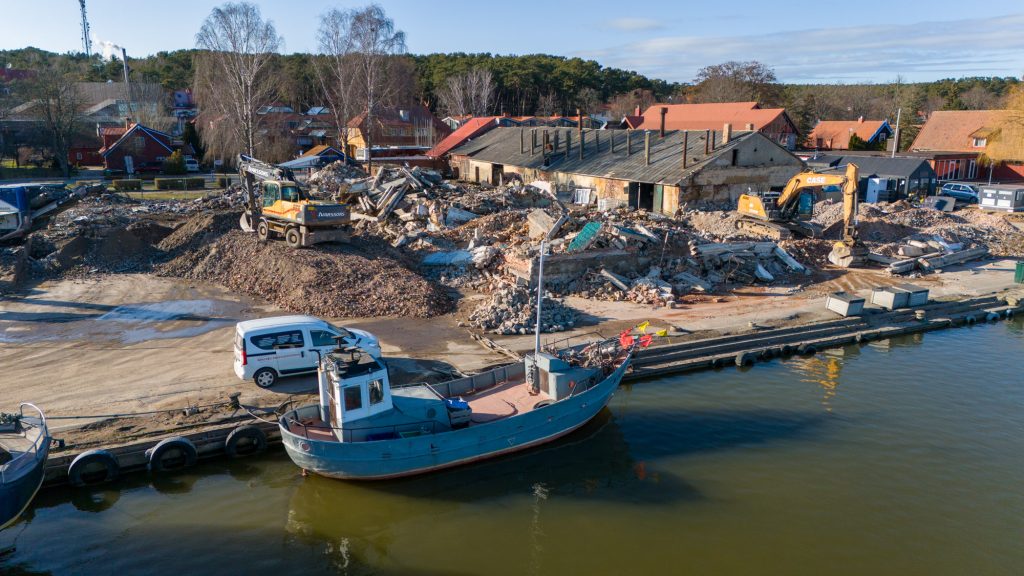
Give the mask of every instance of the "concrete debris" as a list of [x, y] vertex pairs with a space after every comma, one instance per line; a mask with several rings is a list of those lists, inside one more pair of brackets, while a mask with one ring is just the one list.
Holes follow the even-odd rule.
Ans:
[[[506, 283], [495, 288], [488, 300], [473, 311], [469, 319], [471, 325], [495, 334], [508, 335], [533, 333], [536, 325], [536, 297], [535, 292], [514, 284]], [[557, 332], [571, 329], [575, 326], [576, 314], [574, 310], [566, 306], [560, 301], [545, 295], [544, 302], [541, 311], [541, 332]]]

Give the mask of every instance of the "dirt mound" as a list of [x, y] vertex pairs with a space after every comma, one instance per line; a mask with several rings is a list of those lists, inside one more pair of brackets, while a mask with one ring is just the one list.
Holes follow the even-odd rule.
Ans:
[[287, 310], [326, 317], [404, 316], [431, 317], [452, 310], [453, 303], [443, 289], [408, 269], [396, 260], [384, 254], [375, 254], [370, 247], [319, 245], [314, 249], [294, 250], [279, 242], [260, 244], [254, 235], [234, 230], [207, 241], [217, 223], [189, 222], [162, 242], [178, 254], [162, 267], [160, 274], [220, 282], [232, 289], [265, 299]]

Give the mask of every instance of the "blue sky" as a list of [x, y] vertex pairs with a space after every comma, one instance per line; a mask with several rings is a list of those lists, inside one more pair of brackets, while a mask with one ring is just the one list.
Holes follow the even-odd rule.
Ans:
[[[759, 60], [773, 67], [782, 82], [888, 82], [900, 75], [911, 82], [965, 76], [1024, 76], [1024, 3], [1019, 0], [992, 0], [978, 5], [962, 0], [868, 0], [837, 2], [830, 0], [775, 2], [736, 0], [729, 2], [646, 1], [642, 2], [519, 0], [513, 4], [471, 0], [391, 0], [379, 2], [406, 34], [411, 53], [445, 52], [546, 53], [595, 59], [605, 65], [625, 68], [672, 81], [690, 81], [701, 66], [732, 60]], [[193, 46], [195, 32], [216, 1], [87, 0], [93, 38], [126, 47], [130, 56]], [[30, 46], [61, 52], [81, 49], [79, 9], [76, 0], [1, 0], [0, 5], [0, 50]], [[285, 39], [286, 52], [314, 50], [314, 34], [319, 15], [331, 7], [350, 8], [363, 3], [316, 0], [265, 0], [256, 2]]]

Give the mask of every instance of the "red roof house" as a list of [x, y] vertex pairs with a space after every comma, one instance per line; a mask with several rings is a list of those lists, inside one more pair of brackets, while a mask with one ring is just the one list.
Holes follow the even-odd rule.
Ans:
[[164, 160], [176, 150], [181, 150], [183, 154], [190, 155], [194, 153], [189, 145], [175, 142], [170, 135], [134, 122], [127, 128], [101, 128], [100, 133], [105, 145], [98, 151], [103, 160], [105, 168], [109, 170], [124, 170], [128, 172], [159, 172]]
[[795, 124], [789, 117], [784, 108], [763, 109], [755, 102], [732, 102], [726, 103], [676, 104], [655, 104], [647, 108], [642, 115], [642, 120], [636, 127], [640, 129], [661, 130], [661, 111], [665, 109], [665, 130], [722, 130], [725, 124], [730, 124], [735, 131], [757, 131], [790, 150], [795, 148], [799, 132]]
[[487, 116], [483, 117], [476, 117], [464, 120], [461, 126], [434, 146], [427, 154], [429, 157], [438, 158], [446, 154], [454, 148], [461, 145], [467, 141], [480, 135], [499, 125], [501, 117], [495, 116]]
[[806, 143], [806, 147], [824, 150], [849, 150], [851, 137], [855, 135], [862, 141], [870, 145], [875, 145], [886, 140], [893, 135], [893, 131], [886, 120], [864, 120], [862, 116], [859, 120], [845, 121], [832, 120], [819, 122], [808, 136]]

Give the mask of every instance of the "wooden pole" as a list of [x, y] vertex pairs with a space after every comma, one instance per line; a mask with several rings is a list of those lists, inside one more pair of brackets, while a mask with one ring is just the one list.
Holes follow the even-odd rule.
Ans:
[[684, 129], [683, 133], [682, 156], [682, 164], [683, 170], [687, 168], [688, 141], [688, 131]]

